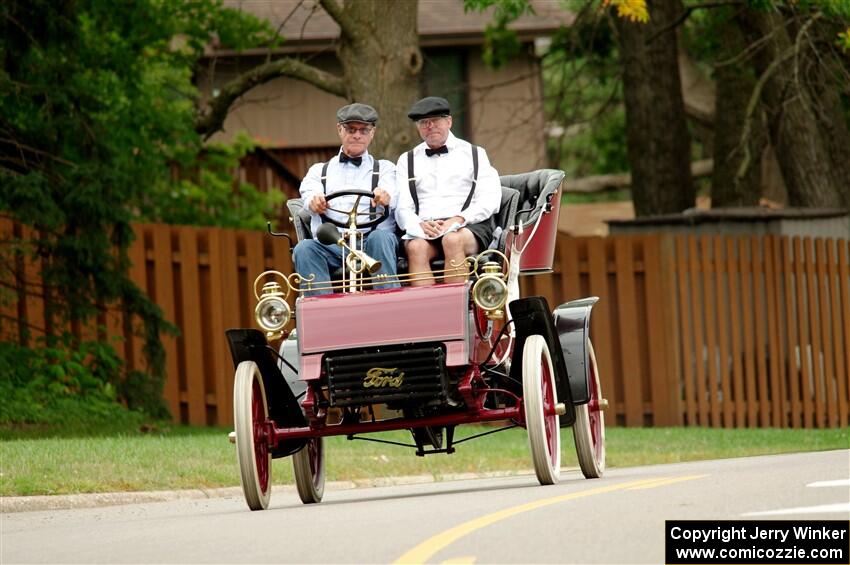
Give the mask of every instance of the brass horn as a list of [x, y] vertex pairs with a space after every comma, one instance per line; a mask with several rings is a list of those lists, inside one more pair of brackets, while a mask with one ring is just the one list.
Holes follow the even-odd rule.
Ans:
[[325, 222], [317, 231], [317, 237], [320, 242], [326, 245], [338, 244], [348, 250], [349, 254], [346, 258], [346, 264], [351, 272], [357, 273], [361, 273], [365, 270], [372, 274], [381, 269], [381, 262], [371, 257], [364, 252], [350, 248], [343, 238], [339, 238], [339, 233], [335, 227], [331, 224]]

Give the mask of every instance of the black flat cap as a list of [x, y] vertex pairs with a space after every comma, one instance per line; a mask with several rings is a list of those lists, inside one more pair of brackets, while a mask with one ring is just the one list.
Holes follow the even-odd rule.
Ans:
[[342, 107], [338, 110], [337, 115], [338, 123], [359, 122], [371, 124], [375, 124], [378, 119], [377, 111], [372, 107], [368, 105], [360, 103], [353, 103]]
[[415, 103], [409, 110], [408, 115], [410, 119], [415, 121], [424, 118], [438, 116], [446, 116], [450, 115], [450, 106], [446, 99], [439, 97], [426, 97]]

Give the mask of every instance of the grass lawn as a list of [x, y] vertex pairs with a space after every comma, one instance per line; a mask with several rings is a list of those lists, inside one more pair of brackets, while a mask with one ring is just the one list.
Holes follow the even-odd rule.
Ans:
[[[109, 435], [72, 437], [34, 437], [35, 433], [0, 430], [0, 496], [222, 487], [239, 485], [234, 446], [228, 443], [226, 429], [175, 427], [144, 433], [113, 432]], [[618, 467], [754, 455], [850, 448], [850, 428], [821, 430], [666, 428], [633, 429], [608, 428], [606, 442], [608, 467]], [[512, 471], [529, 470], [532, 466], [525, 429], [512, 429], [458, 445], [456, 454], [416, 457], [412, 449], [363, 441], [349, 441], [342, 437], [326, 438], [327, 481], [428, 474], [439, 480], [444, 475], [468, 472]], [[274, 484], [292, 483], [291, 461], [286, 458], [273, 461]], [[571, 430], [562, 430], [562, 461], [564, 466], [577, 466]], [[382, 439], [412, 443], [407, 431], [398, 431], [374, 436]], [[458, 429], [456, 440], [495, 428], [466, 426]]]

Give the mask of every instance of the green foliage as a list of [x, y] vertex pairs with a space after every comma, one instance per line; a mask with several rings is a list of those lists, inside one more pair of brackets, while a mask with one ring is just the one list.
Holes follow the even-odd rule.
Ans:
[[[213, 147], [206, 153], [195, 128], [197, 91], [192, 81], [195, 65], [213, 38], [237, 49], [271, 41], [275, 34], [267, 25], [239, 11], [222, 8], [222, 0], [134, 0], [117, 6], [109, 0], [12, 0], [0, 4], [0, 164], [0, 215], [33, 228], [31, 239], [0, 244], [0, 264], [12, 265], [23, 248], [30, 256], [42, 258], [44, 283], [61, 298], [50, 302], [48, 315], [57, 327], [93, 316], [97, 304], [121, 304], [127, 313], [143, 320], [144, 352], [151, 375], [127, 374], [125, 382], [133, 384], [115, 394], [130, 405], [159, 416], [165, 411], [160, 399], [164, 356], [159, 334], [176, 330], [164, 320], [158, 307], [127, 278], [127, 249], [133, 238], [130, 221], [179, 221], [236, 226], [259, 226], [269, 202], [250, 186], [238, 187], [237, 196], [223, 194], [230, 186], [225, 178], [249, 146], [244, 141], [232, 148]], [[13, 355], [7, 346], [6, 357], [18, 355], [34, 368], [34, 356], [46, 355], [47, 349], [21, 349]], [[69, 356], [83, 352], [83, 345], [60, 340], [50, 347], [69, 347]], [[0, 271], [0, 286], [15, 287], [7, 268]], [[171, 176], [174, 166], [192, 174]], [[48, 366], [66, 363], [57, 357]]]
[[140, 210], [140, 217], [146, 220], [185, 225], [214, 225], [223, 227], [265, 229], [266, 214], [280, 205], [284, 195], [278, 191], [261, 192], [249, 183], [239, 183], [235, 187], [234, 174], [240, 159], [256, 148], [254, 143], [245, 133], [238, 133], [231, 144], [210, 143], [205, 146], [202, 153], [183, 147], [176, 148], [171, 162], [179, 165], [180, 172], [177, 180], [168, 180], [155, 184], [146, 195]]
[[520, 53], [521, 45], [515, 31], [507, 29], [508, 24], [525, 14], [534, 14], [533, 6], [526, 0], [464, 0], [464, 8], [466, 12], [473, 11], [483, 11], [494, 6], [493, 20], [486, 25], [485, 32], [485, 41], [483, 49], [483, 57], [485, 64], [494, 69], [498, 69], [511, 59]]
[[28, 424], [77, 427], [83, 423], [90, 425], [109, 421], [138, 422], [144, 417], [141, 413], [129, 411], [116, 402], [123, 384], [115, 381], [122, 364], [111, 346], [97, 341], [86, 341], [71, 346], [72, 337], [67, 334], [60, 337], [58, 346], [49, 346], [43, 338], [32, 348], [23, 348], [8, 342], [0, 342], [0, 393], [4, 400], [0, 407], [0, 422], [15, 424]]

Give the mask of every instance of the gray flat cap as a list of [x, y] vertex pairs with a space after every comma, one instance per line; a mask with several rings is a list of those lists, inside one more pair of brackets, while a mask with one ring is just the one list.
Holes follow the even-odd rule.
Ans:
[[451, 114], [449, 104], [446, 99], [439, 97], [426, 97], [415, 103], [410, 109], [408, 113], [408, 117], [415, 121], [423, 118], [437, 116], [447, 116]]
[[375, 124], [378, 119], [377, 111], [372, 107], [368, 105], [360, 103], [354, 103], [341, 107], [337, 112], [337, 117], [338, 123], [359, 122], [371, 124]]

